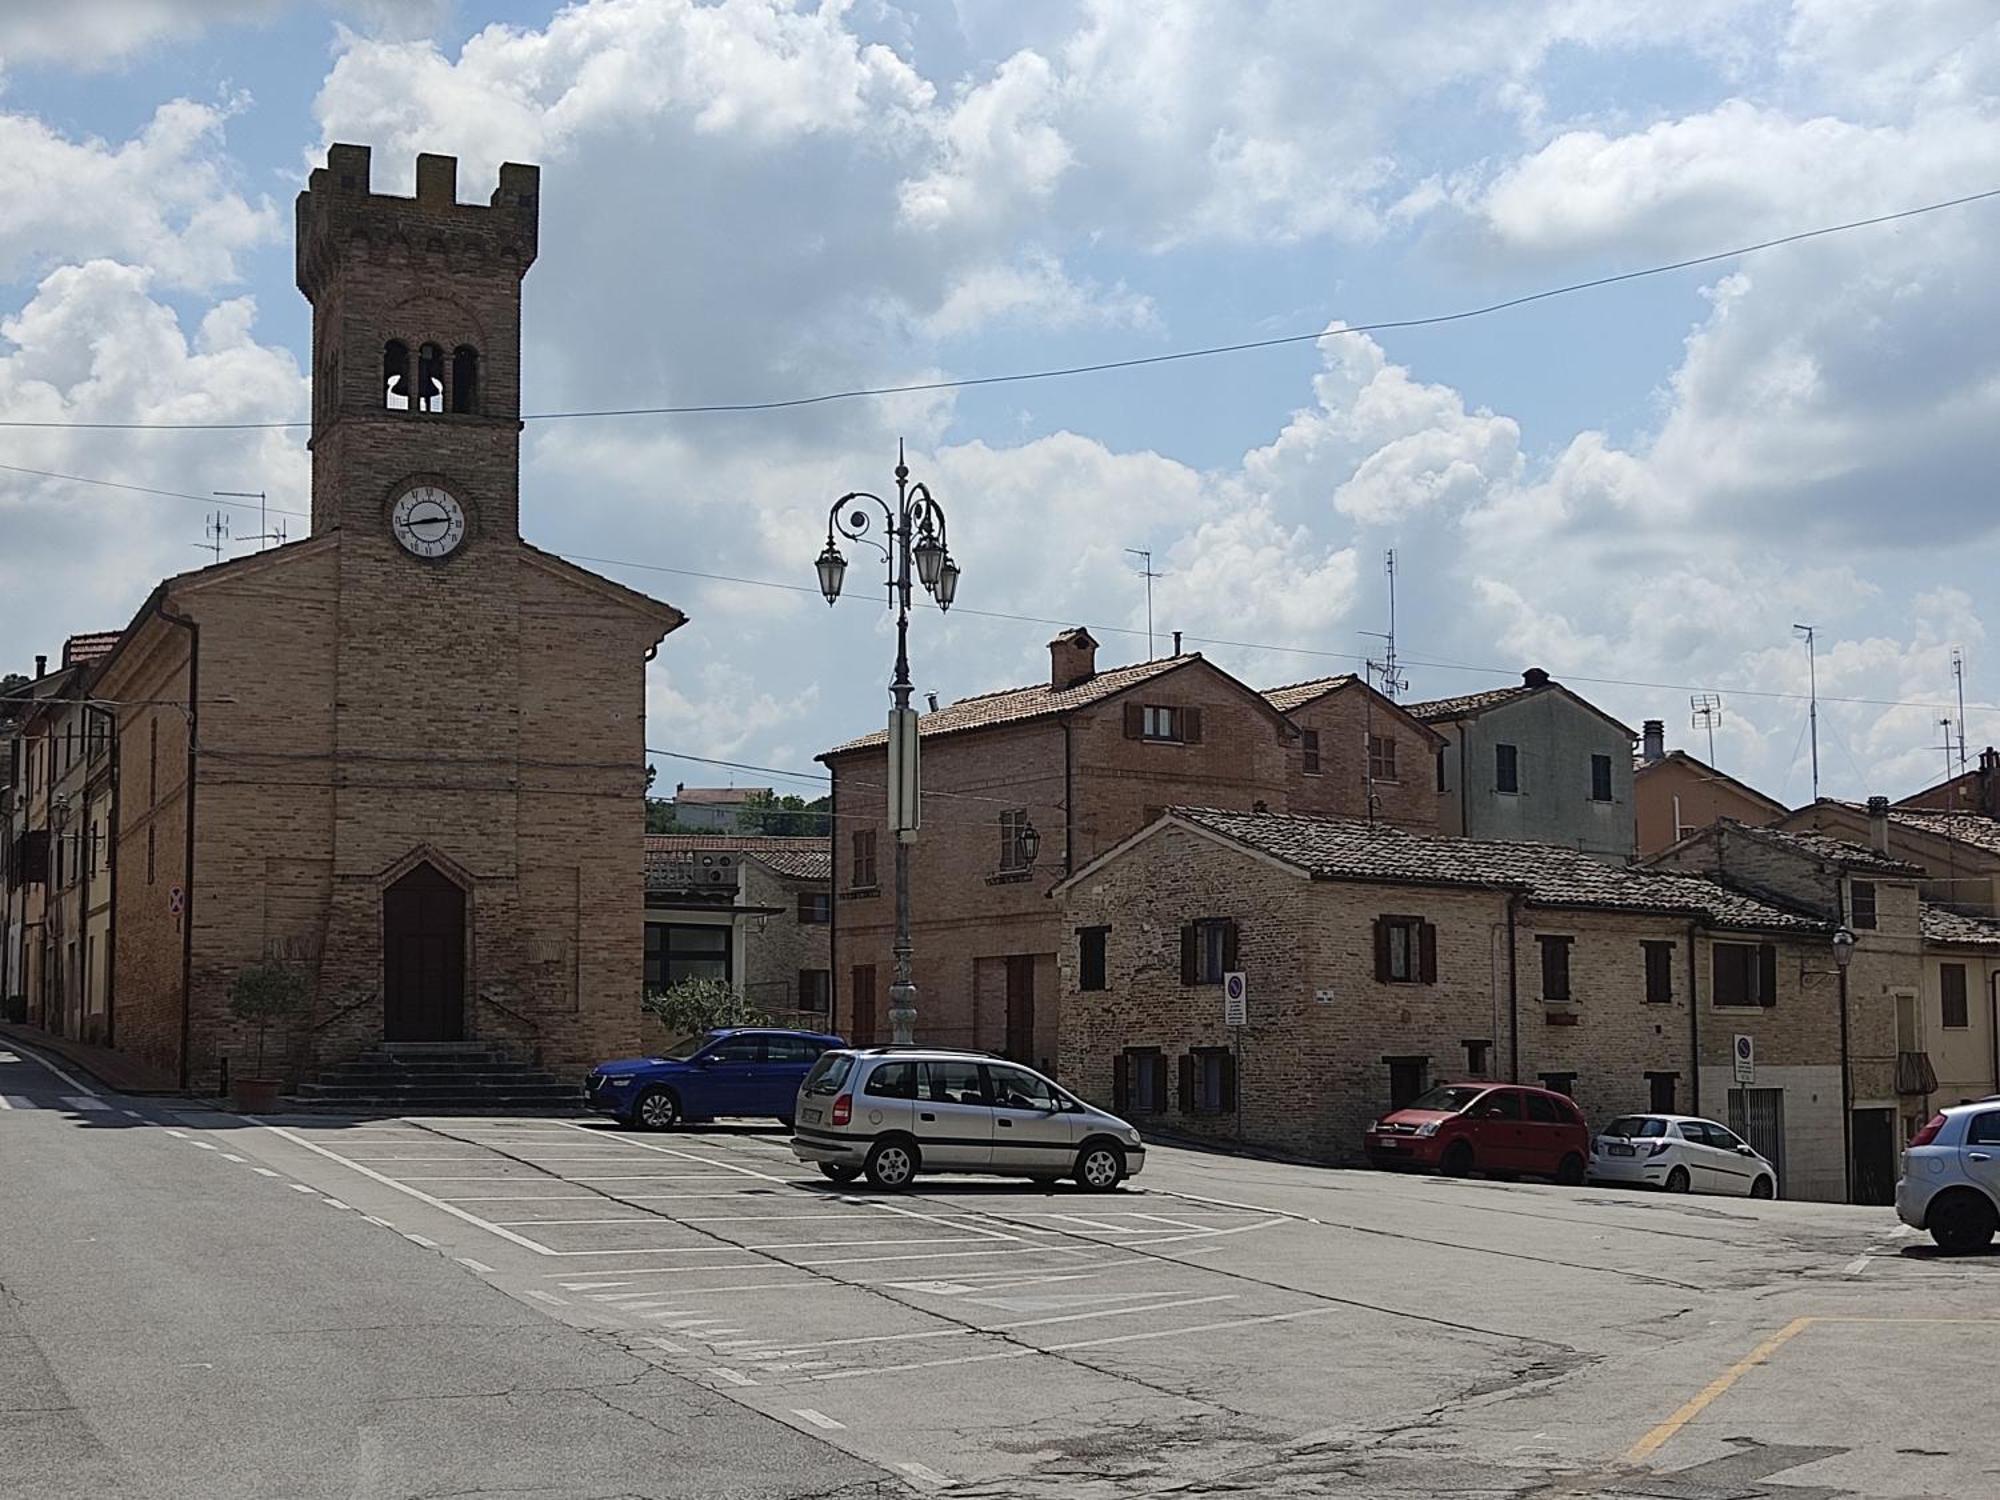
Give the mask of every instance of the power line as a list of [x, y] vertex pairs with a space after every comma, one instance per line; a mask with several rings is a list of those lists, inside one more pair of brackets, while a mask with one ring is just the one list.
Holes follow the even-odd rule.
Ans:
[[[1082, 364], [992, 375], [841, 389], [796, 397], [644, 407], [559, 410], [525, 414], [523, 421], [761, 413], [798, 409], [844, 401], [1014, 384], [1126, 370], [1270, 349], [1335, 337], [1426, 328], [1475, 319], [1554, 298], [1702, 266], [1800, 242], [1930, 214], [2000, 196], [1999, 187], [1894, 212], [1828, 225], [1693, 257], [1561, 285], [1478, 306], [1443, 313], [1379, 321]], [[310, 426], [307, 420], [256, 422], [111, 422], [1, 419], [0, 428], [189, 431], [283, 430]]]

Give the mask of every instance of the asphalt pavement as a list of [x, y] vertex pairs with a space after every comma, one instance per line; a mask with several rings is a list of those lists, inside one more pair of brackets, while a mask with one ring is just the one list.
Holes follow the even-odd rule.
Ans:
[[2000, 1257], [1946, 1260], [1880, 1210], [1332, 1171], [1156, 1147], [1141, 1178], [1109, 1196], [971, 1179], [924, 1180], [902, 1196], [838, 1188], [794, 1162], [780, 1132], [760, 1125], [647, 1136], [568, 1119], [242, 1117], [99, 1095], [22, 1063], [0, 1067], [0, 1209], [10, 1227], [0, 1242], [0, 1392], [0, 1483], [0, 1495], [596, 1496], [895, 1494], [1128, 1497], [1232, 1491], [1261, 1495], [1650, 1496], [1686, 1500], [2000, 1494], [2000, 1450], [1986, 1405], [1988, 1348], [2000, 1323]]

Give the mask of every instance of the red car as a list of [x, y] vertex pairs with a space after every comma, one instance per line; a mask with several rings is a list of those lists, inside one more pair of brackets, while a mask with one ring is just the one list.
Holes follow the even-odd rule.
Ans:
[[1435, 1170], [1455, 1177], [1478, 1171], [1497, 1176], [1520, 1174], [1544, 1176], [1567, 1185], [1583, 1184], [1590, 1139], [1587, 1125], [1572, 1099], [1553, 1091], [1510, 1084], [1471, 1083], [1441, 1085], [1373, 1123], [1365, 1135], [1365, 1153], [1375, 1166]]

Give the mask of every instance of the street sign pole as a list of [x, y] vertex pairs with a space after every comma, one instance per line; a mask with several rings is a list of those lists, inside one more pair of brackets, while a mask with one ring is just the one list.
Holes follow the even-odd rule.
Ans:
[[1232, 971], [1223, 974], [1223, 1022], [1231, 1029], [1232, 1041], [1236, 1135], [1240, 1145], [1243, 1141], [1243, 1105], [1242, 1034], [1248, 1022], [1247, 1009], [1247, 983], [1245, 973]]

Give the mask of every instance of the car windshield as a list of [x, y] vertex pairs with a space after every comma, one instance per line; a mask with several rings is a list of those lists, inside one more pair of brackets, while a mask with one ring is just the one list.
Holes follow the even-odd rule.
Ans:
[[713, 1039], [714, 1033], [699, 1033], [676, 1042], [661, 1052], [658, 1056], [670, 1060], [687, 1060]]
[[829, 1052], [821, 1055], [807, 1076], [803, 1086], [806, 1094], [835, 1096], [846, 1082], [853, 1068], [854, 1059], [850, 1054]]
[[1458, 1113], [1488, 1090], [1485, 1086], [1454, 1086], [1446, 1085], [1431, 1089], [1404, 1107], [1406, 1109]]
[[1665, 1136], [1666, 1122], [1658, 1117], [1626, 1116], [1612, 1121], [1600, 1131], [1601, 1135], [1626, 1138], [1655, 1138]]

